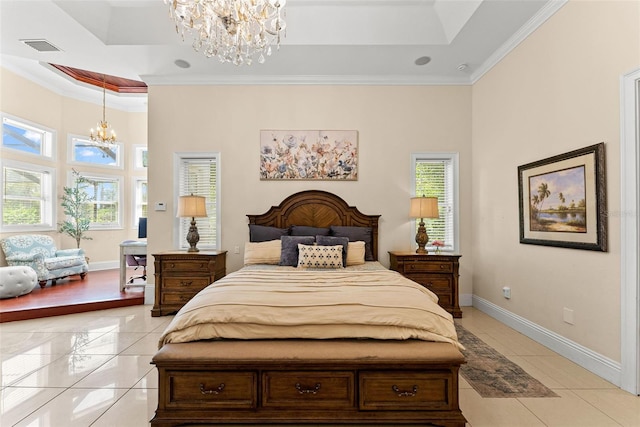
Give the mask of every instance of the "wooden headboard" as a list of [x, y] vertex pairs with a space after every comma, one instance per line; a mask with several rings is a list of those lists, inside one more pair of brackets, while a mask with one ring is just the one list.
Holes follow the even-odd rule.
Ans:
[[350, 206], [340, 197], [328, 192], [317, 190], [309, 190], [296, 193], [286, 198], [277, 206], [272, 206], [265, 214], [253, 215], [247, 215], [251, 224], [284, 228], [294, 225], [302, 226], [327, 227], [332, 225], [341, 226], [352, 226], [371, 227], [372, 233], [372, 250], [374, 259], [378, 260], [378, 222], [380, 215], [366, 215], [362, 213], [355, 207]]

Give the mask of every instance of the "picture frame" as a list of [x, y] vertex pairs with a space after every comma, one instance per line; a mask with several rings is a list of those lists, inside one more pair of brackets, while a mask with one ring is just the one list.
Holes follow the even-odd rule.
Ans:
[[605, 146], [602, 142], [597, 144], [526, 164], [518, 167], [520, 243], [607, 252], [607, 218], [606, 195]]
[[260, 130], [260, 180], [329, 180], [354, 181], [358, 179], [358, 132], [354, 130]]

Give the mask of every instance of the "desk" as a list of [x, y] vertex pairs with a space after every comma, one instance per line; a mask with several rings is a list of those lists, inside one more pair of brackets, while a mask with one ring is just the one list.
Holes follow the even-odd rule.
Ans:
[[126, 284], [126, 255], [147, 255], [147, 244], [146, 240], [139, 240], [137, 241], [125, 241], [120, 244], [120, 291], [123, 292], [126, 287], [133, 286], [145, 286], [145, 284]]

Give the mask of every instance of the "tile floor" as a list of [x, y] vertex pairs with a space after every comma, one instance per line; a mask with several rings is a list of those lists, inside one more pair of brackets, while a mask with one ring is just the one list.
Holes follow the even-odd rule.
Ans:
[[[0, 426], [54, 427], [91, 426], [135, 427], [148, 425], [157, 404], [157, 376], [150, 360], [156, 350], [157, 340], [171, 317], [151, 318], [150, 313], [151, 306], [133, 306], [106, 310], [0, 324], [1, 385]], [[629, 394], [521, 335], [477, 310], [465, 306], [463, 318], [459, 320], [462, 325], [514, 361], [558, 394], [561, 398], [491, 399], [481, 398], [465, 381], [461, 380], [460, 399], [462, 410], [471, 427], [560, 426], [564, 427], [605, 426], [640, 427], [640, 398]]]

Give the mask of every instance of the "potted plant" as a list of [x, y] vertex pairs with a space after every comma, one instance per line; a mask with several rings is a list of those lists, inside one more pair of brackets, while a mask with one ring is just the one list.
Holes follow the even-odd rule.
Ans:
[[80, 242], [82, 239], [91, 240], [92, 238], [86, 235], [90, 225], [90, 218], [86, 217], [83, 211], [85, 207], [86, 203], [90, 202], [92, 199], [86, 192], [81, 189], [81, 184], [89, 182], [82, 176], [74, 168], [73, 172], [74, 180], [74, 187], [63, 187], [64, 193], [61, 197], [63, 207], [66, 219], [58, 224], [58, 231], [68, 235], [76, 240], [77, 248], [80, 248]]

